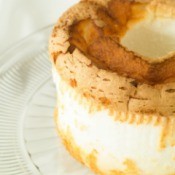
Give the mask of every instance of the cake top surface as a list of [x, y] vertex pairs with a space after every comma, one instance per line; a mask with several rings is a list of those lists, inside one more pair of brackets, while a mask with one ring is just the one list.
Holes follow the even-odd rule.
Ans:
[[[172, 0], [149, 0], [143, 1], [111, 0], [84, 0], [68, 10], [58, 21], [54, 28], [50, 41], [49, 49], [53, 64], [64, 78], [75, 80], [73, 84], [82, 91], [83, 88], [88, 89], [99, 86], [105, 88], [101, 90], [109, 95], [103, 95], [112, 103], [116, 103], [116, 99], [123, 102], [125, 107], [124, 111], [132, 110], [138, 101], [142, 101], [146, 107], [137, 109], [142, 112], [149, 111], [152, 113], [158, 113], [162, 115], [169, 114], [173, 115], [174, 107], [174, 100], [171, 98], [169, 105], [171, 109], [164, 106], [166, 104], [163, 100], [174, 95], [175, 65], [175, 12], [175, 2]], [[100, 71], [103, 82], [98, 82], [95, 78]], [[119, 94], [116, 87], [123, 89], [124, 93]], [[109, 93], [118, 95], [111, 100]], [[84, 78], [89, 78], [90, 83], [84, 82]], [[64, 66], [67, 66], [68, 70], [74, 73], [67, 72]], [[161, 100], [163, 105], [159, 106], [155, 103], [160, 103]], [[129, 104], [134, 99], [134, 105]], [[98, 93], [94, 96], [101, 96]], [[75, 67], [76, 70], [71, 70]], [[109, 85], [109, 82], [114, 83]]]

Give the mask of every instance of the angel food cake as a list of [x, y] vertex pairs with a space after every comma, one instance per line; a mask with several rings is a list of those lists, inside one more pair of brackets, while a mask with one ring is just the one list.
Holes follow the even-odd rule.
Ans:
[[88, 167], [97, 174], [102, 175], [175, 175], [175, 51], [175, 0], [103, 0], [83, 0], [64, 13], [55, 26], [50, 39], [49, 50], [53, 68], [53, 76], [57, 91], [57, 102], [55, 116], [56, 126], [65, 146], [72, 156]]

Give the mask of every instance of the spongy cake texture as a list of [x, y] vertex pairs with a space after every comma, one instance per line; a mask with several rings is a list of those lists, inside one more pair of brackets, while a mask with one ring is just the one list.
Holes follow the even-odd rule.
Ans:
[[[116, 71], [100, 68], [85, 54], [78, 47], [70, 51], [70, 27], [77, 22], [89, 18], [94, 20], [98, 20], [98, 9], [102, 7], [107, 8], [108, 4], [111, 0], [86, 0], [79, 3], [68, 10], [58, 21], [53, 30], [49, 45], [49, 50], [53, 68], [54, 81], [57, 87], [58, 102], [56, 107], [57, 111], [56, 116], [56, 121], [60, 135], [63, 140], [65, 145], [71, 154], [98, 174], [103, 175], [168, 175], [175, 174], [175, 117], [175, 84], [174, 80], [153, 85], [146, 82], [138, 81], [136, 79], [120, 74]], [[175, 21], [175, 10], [174, 1], [153, 0], [155, 1], [146, 1], [146, 15], [137, 21], [143, 20], [169, 18]], [[158, 61], [167, 60], [167, 55], [166, 58], [159, 58]], [[150, 58], [142, 58], [147, 61], [152, 62]], [[174, 59], [172, 53], [170, 58]]]

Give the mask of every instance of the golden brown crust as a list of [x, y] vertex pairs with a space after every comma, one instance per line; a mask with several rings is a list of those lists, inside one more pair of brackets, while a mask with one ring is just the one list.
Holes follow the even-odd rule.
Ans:
[[[108, 2], [108, 8], [104, 8], [100, 7], [97, 11], [98, 11], [99, 20], [103, 20], [104, 24], [102, 28], [95, 25], [94, 21], [89, 19], [89, 22], [86, 20], [79, 22], [72, 27], [70, 31], [71, 39], [68, 41], [82, 51], [86, 56], [87, 54], [96, 59], [91, 60], [99, 60], [95, 62], [97, 66], [101, 62], [100, 64], [104, 64], [110, 70], [116, 72], [120, 75], [132, 78], [140, 82], [146, 83], [151, 85], [164, 83], [171, 82], [175, 80], [175, 56], [173, 55], [168, 58], [162, 60], [157, 62], [150, 62], [144, 58], [131, 51], [129, 51], [120, 44], [119, 38], [122, 34], [126, 32], [127, 28], [127, 24], [135, 18], [139, 18], [141, 14], [145, 12], [143, 8], [148, 4], [139, 3], [134, 1], [120, 0], [113, 0]], [[137, 13], [139, 8], [143, 10], [143, 11], [134, 16], [133, 8]], [[87, 35], [89, 35], [91, 39], [87, 39]]]
[[120, 25], [126, 25], [126, 24], [130, 17], [132, 12], [132, 8], [131, 10], [133, 0], [132, 1], [124, 0], [111, 0], [110, 2], [109, 0], [108, 7], [108, 12], [112, 18], [114, 18], [119, 24]]
[[155, 63], [150, 63], [146, 61], [132, 52], [128, 51], [114, 40], [112, 38], [106, 37], [101, 37], [98, 39], [89, 46], [89, 52], [93, 57], [97, 58], [104, 63], [105, 63], [108, 68], [113, 71], [116, 71], [118, 74], [127, 76], [136, 80], [139, 82], [145, 83], [153, 85], [158, 84], [172, 82], [175, 80], [175, 60], [174, 56], [171, 57], [161, 62]]
[[[123, 75], [122, 76], [115, 72], [109, 71], [108, 67], [98, 59], [85, 54], [75, 47], [71, 47], [69, 40], [70, 38], [70, 28], [75, 22], [80, 21], [87, 19], [92, 19], [98, 27], [104, 25], [101, 21], [97, 20], [99, 16], [98, 11], [99, 7], [107, 7], [107, 1], [103, 0], [98, 0], [98, 3], [94, 3], [95, 0], [90, 0], [79, 3], [70, 9], [60, 18], [58, 22], [55, 26], [51, 37], [49, 46], [49, 50], [53, 65], [62, 78], [72, 86], [73, 86], [77, 89], [79, 93], [84, 94], [88, 98], [94, 98], [98, 104], [100, 102], [100, 98], [104, 99], [108, 99], [108, 102], [103, 104], [108, 104], [112, 111], [121, 111], [125, 113], [132, 113], [153, 114], [163, 116], [175, 116], [175, 83], [166, 83], [158, 85], [151, 86], [142, 82], [143, 83], [139, 83], [133, 79], [127, 77]], [[169, 81], [172, 81], [171, 76], [172, 76], [174, 67], [171, 61], [167, 59], [166, 64], [169, 64], [171, 67], [170, 75], [168, 75]], [[113, 35], [114, 27], [105, 33], [105, 37], [110, 37], [110, 35], [115, 36]], [[159, 75], [163, 75], [165, 70], [169, 68], [165, 64], [165, 68], [161, 70]], [[161, 65], [162, 60], [161, 59], [157, 65]], [[142, 16], [139, 15], [135, 18], [139, 18]], [[146, 61], [151, 62], [150, 59]], [[151, 3], [151, 9], [153, 6]], [[97, 29], [92, 31], [98, 31]], [[145, 70], [146, 73], [149, 70]], [[157, 77], [162, 78], [163, 76]], [[113, 19], [111, 22], [113, 23]], [[94, 24], [90, 26], [94, 26]]]

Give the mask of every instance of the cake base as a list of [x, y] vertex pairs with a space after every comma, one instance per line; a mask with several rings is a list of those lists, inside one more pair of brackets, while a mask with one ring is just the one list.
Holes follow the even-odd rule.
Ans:
[[171, 175], [175, 173], [175, 149], [172, 136], [173, 132], [173, 129], [167, 129], [174, 127], [173, 118], [167, 118], [158, 116], [146, 115], [117, 113], [117, 111], [111, 112], [110, 108], [101, 104], [96, 104], [93, 100], [86, 97], [77, 92], [75, 88], [74, 88], [60, 77], [56, 71], [54, 73], [54, 77], [57, 87], [58, 102], [56, 107], [55, 120], [59, 134], [62, 139], [65, 146], [72, 156], [85, 165], [92, 169], [96, 174], [103, 175]]

